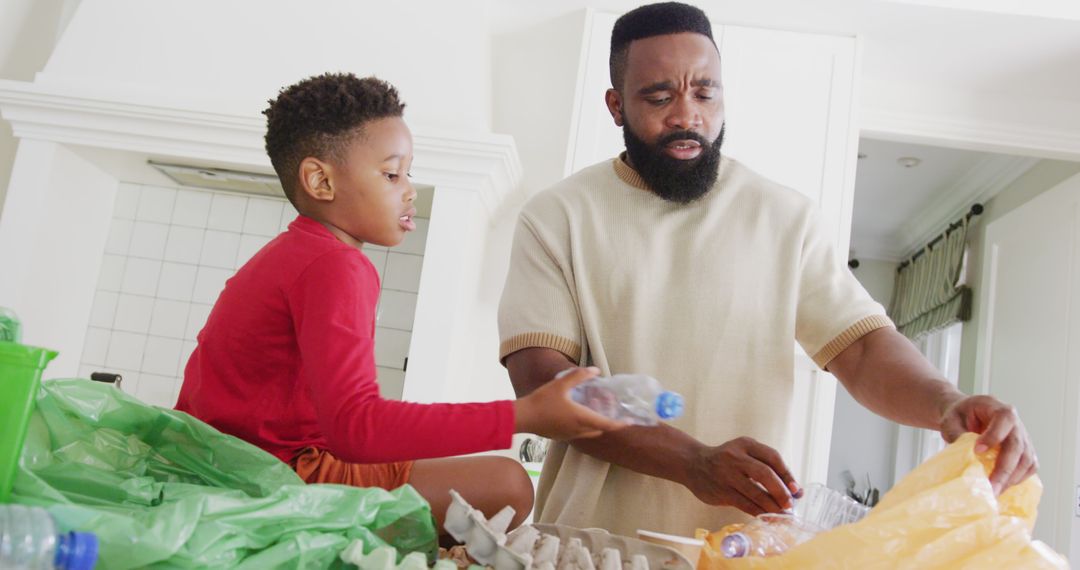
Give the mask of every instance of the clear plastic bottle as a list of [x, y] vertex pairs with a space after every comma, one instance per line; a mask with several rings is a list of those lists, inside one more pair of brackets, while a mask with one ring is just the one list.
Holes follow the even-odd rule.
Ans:
[[657, 425], [659, 421], [678, 417], [682, 415], [684, 407], [683, 396], [671, 391], [665, 391], [658, 380], [646, 375], [630, 374], [617, 374], [610, 377], [597, 377], [579, 385], [570, 392], [573, 400], [607, 417], [628, 422], [635, 425]]
[[4, 341], [17, 343], [21, 342], [21, 324], [16, 314], [10, 309], [4, 307], [0, 307], [0, 341]]
[[778, 555], [799, 544], [808, 540], [823, 530], [792, 515], [782, 514], [763, 514], [747, 523], [730, 525], [724, 529], [727, 534], [722, 538], [720, 551], [725, 558], [764, 557]]
[[0, 504], [0, 568], [7, 570], [93, 570], [98, 554], [98, 543], [96, 535], [89, 533], [70, 532], [63, 534], [59, 533], [50, 514], [45, 509], [12, 504]]

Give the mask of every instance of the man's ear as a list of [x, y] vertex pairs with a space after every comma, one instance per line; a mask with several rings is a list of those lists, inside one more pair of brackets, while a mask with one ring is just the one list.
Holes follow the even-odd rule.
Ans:
[[619, 92], [612, 87], [605, 92], [605, 102], [607, 107], [613, 118], [615, 125], [620, 127], [624, 126], [624, 122], [621, 96]]
[[334, 198], [334, 189], [330, 181], [332, 165], [313, 157], [305, 157], [299, 165], [299, 172], [300, 192], [319, 202], [332, 202]]

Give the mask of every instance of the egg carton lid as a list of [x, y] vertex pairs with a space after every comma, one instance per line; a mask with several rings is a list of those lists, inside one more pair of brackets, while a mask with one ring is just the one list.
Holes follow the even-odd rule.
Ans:
[[[497, 570], [532, 570], [534, 566], [531, 552], [516, 552], [508, 547], [508, 536], [506, 531], [516, 511], [508, 506], [488, 520], [455, 491], [451, 490], [451, 503], [447, 511], [444, 527], [453, 538], [464, 543], [470, 556], [482, 564], [493, 567]], [[558, 538], [559, 547], [578, 541], [588, 552], [597, 557], [607, 549], [618, 550], [621, 560], [628, 561], [639, 555], [647, 560], [650, 570], [694, 570], [694, 564], [680, 553], [671, 548], [624, 536], [614, 535], [603, 529], [580, 529], [563, 525], [535, 523], [530, 527], [543, 536]], [[526, 532], [530, 525], [515, 530], [510, 537]]]

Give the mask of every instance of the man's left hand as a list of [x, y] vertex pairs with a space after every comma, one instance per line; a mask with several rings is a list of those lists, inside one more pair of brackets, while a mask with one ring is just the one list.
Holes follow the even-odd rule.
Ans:
[[947, 407], [941, 423], [941, 432], [944, 439], [950, 443], [966, 432], [980, 433], [974, 450], [978, 453], [1001, 446], [990, 480], [995, 494], [1000, 494], [1006, 489], [1023, 481], [1038, 470], [1038, 463], [1033, 444], [1014, 408], [990, 396], [980, 395], [961, 398]]

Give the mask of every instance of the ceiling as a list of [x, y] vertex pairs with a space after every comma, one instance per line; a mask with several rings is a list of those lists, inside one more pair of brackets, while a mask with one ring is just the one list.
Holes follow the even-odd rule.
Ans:
[[[1037, 163], [1038, 159], [864, 138], [859, 141], [859, 156], [855, 185], [851, 245], [852, 257], [898, 261], [924, 245], [944, 229], [947, 224], [968, 212], [973, 203], [987, 201]], [[919, 160], [918, 166], [906, 166], [900, 162], [908, 157]]]
[[[1080, 101], [1080, 19], [1080, 4], [1074, 0], [814, 0], [687, 0], [706, 9], [713, 19], [736, 24], [860, 36], [863, 41], [863, 72], [865, 80], [904, 84], [931, 85], [937, 89], [966, 91]], [[506, 34], [588, 6], [599, 11], [626, 12], [648, 0], [500, 0], [489, 5], [491, 25], [494, 34]]]

